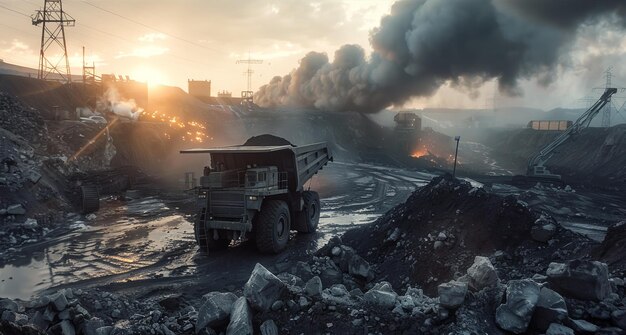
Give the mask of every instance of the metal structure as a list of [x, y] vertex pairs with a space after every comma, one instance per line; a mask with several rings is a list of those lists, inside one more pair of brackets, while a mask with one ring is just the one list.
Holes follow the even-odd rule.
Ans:
[[253, 102], [252, 79], [252, 75], [254, 72], [251, 67], [254, 64], [262, 64], [264, 60], [252, 59], [249, 54], [248, 59], [238, 60], [235, 62], [238, 64], [247, 64], [247, 69], [244, 73], [244, 75], [247, 75], [247, 90], [241, 92], [241, 96], [243, 100], [251, 103]]
[[[612, 123], [612, 116], [614, 112], [619, 114], [619, 109], [613, 110], [613, 104], [610, 98], [603, 110], [601, 124], [602, 127], [607, 128], [611, 127]], [[612, 82], [612, 76], [613, 78], [612, 72], [613, 68], [611, 65], [604, 73], [606, 82], [605, 87], [601, 88], [595, 88], [595, 90], [606, 90], [614, 86]], [[616, 88], [622, 91], [626, 89], [626, 88]]]
[[460, 140], [460, 136], [455, 136], [454, 140], [456, 141], [456, 145], [454, 161], [453, 173], [453, 177], [455, 177], [456, 173], [457, 160], [459, 144]]
[[248, 234], [252, 234], [260, 251], [268, 253], [278, 253], [286, 247], [290, 230], [308, 233], [315, 232], [319, 220], [320, 206], [318, 193], [305, 189], [305, 183], [309, 180], [333, 158], [330, 149], [325, 142], [296, 147], [291, 145], [253, 146], [248, 145], [216, 148], [184, 150], [180, 153], [199, 153], [210, 154], [211, 166], [205, 167], [198, 191], [198, 216], [194, 227], [196, 240], [202, 250], [212, 250], [227, 247], [231, 240], [245, 239]]
[[579, 134], [584, 129], [588, 127], [594, 117], [596, 117], [605, 106], [611, 102], [611, 97], [617, 92], [617, 88], [606, 88], [605, 91], [599, 99], [566, 130], [558, 136], [550, 143], [543, 148], [536, 154], [529, 159], [527, 173], [531, 177], [540, 177], [556, 179], [560, 179], [560, 175], [551, 174], [545, 166], [547, 162], [554, 154], [556, 149], [569, 139]]
[[59, 75], [61, 81], [71, 82], [71, 75], [67, 51], [65, 33], [65, 26], [71, 27], [75, 26], [75, 19], [63, 11], [62, 0], [44, 0], [44, 7], [31, 16], [32, 24], [36, 26], [42, 25], [41, 43], [38, 76], [39, 79], [49, 79], [51, 74], [55, 74]]
[[85, 49], [84, 45], [82, 49], [83, 51], [83, 83], [87, 84], [87, 83], [91, 84], [95, 83], [96, 79], [95, 68], [95, 62], [92, 62], [92, 66], [88, 66], [85, 61]]

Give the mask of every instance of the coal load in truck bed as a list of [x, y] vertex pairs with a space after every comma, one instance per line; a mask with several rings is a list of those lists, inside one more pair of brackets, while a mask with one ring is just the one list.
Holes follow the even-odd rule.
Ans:
[[289, 145], [294, 147], [296, 146], [284, 138], [268, 134], [261, 134], [263, 135], [254, 136], [248, 139], [243, 145], [246, 146], [278, 146]]

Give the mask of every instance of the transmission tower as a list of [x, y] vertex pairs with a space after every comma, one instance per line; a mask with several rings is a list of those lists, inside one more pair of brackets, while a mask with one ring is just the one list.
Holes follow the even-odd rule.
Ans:
[[83, 83], [85, 84], [89, 83], [92, 84], [94, 83], [96, 78], [95, 71], [95, 62], [92, 62], [92, 66], [88, 66], [85, 61], [85, 48], [83, 45]]
[[251, 59], [250, 54], [248, 58], [249, 59], [237, 60], [236, 64], [247, 64], [247, 71], [244, 72], [244, 75], [247, 75], [247, 90], [241, 92], [241, 97], [246, 101], [251, 103], [253, 102], [252, 79], [252, 74], [255, 72], [251, 69], [252, 64], [262, 64], [264, 60], [252, 59]]
[[75, 25], [75, 20], [69, 15], [63, 11], [62, 0], [44, 0], [44, 7], [31, 16], [32, 24], [36, 26], [42, 25], [41, 43], [38, 74], [38, 79], [46, 79], [52, 74], [58, 74], [62, 81], [71, 82], [71, 76], [66, 44], [65, 31], [65, 26], [72, 27]]
[[[613, 112], [613, 104], [611, 100], [613, 98], [609, 98], [608, 102], [604, 108], [602, 116], [601, 125], [602, 127], [607, 128], [611, 127], [611, 120]], [[605, 90], [609, 88], [613, 87], [612, 79], [613, 75], [612, 74], [613, 66], [610, 66], [604, 73], [606, 81], [605, 88], [594, 88], [597, 90]], [[626, 89], [624, 88], [618, 88], [618, 90], [623, 91]], [[619, 113], [619, 110], [615, 111]]]

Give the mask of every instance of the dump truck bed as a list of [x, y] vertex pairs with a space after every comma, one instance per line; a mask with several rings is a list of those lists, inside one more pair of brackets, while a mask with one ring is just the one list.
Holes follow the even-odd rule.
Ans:
[[233, 166], [244, 166], [248, 164], [267, 165], [273, 165], [278, 167], [280, 171], [285, 171], [291, 175], [289, 181], [290, 189], [297, 191], [301, 191], [305, 183], [326, 164], [334, 159], [328, 145], [324, 142], [301, 146], [282, 145], [278, 146], [233, 146], [209, 148], [200, 148], [181, 150], [180, 153], [187, 154], [210, 154], [213, 160], [218, 160], [224, 163], [227, 169]]

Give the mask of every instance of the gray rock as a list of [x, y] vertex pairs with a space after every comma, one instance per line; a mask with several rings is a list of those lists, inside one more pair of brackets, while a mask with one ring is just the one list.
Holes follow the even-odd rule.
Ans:
[[556, 323], [551, 323], [549, 327], [546, 332], [546, 335], [575, 335], [574, 331], [570, 328]]
[[241, 297], [236, 300], [234, 304], [231, 313], [231, 317], [226, 331], [226, 335], [253, 335], [252, 312], [247, 299], [243, 297]]
[[18, 311], [18, 307], [17, 303], [10, 299], [6, 298], [1, 298], [0, 301], [0, 311], [8, 310], [13, 312], [17, 312]]
[[121, 316], [121, 311], [118, 309], [113, 309], [110, 314], [112, 318], [120, 318]]
[[577, 320], [571, 319], [566, 322], [567, 326], [573, 329], [576, 334], [581, 334], [585, 335], [590, 334], [595, 334], [599, 329], [599, 327], [587, 321], [583, 320]]
[[614, 324], [620, 328], [624, 330], [626, 330], [626, 310], [616, 310], [611, 313], [611, 318]]
[[208, 326], [213, 328], [222, 325], [226, 323], [231, 312], [232, 307], [237, 298], [236, 294], [230, 293], [212, 292], [207, 295], [204, 303], [200, 308], [198, 312], [198, 317], [196, 325], [196, 333]]
[[23, 205], [21, 204], [15, 204], [8, 207], [7, 208], [7, 214], [12, 215], [22, 215], [26, 214], [26, 211]]
[[622, 335], [626, 334], [626, 332], [620, 328], [616, 327], [605, 327], [607, 328], [602, 328], [595, 333], [595, 335]]
[[321, 279], [317, 276], [316, 276], [307, 281], [307, 282], [304, 287], [304, 291], [307, 295], [312, 297], [321, 295], [322, 291], [322, 283]]
[[495, 269], [492, 264], [487, 257], [480, 256], [476, 256], [473, 263], [471, 267], [467, 269], [467, 274], [469, 281], [469, 287], [475, 291], [479, 291], [487, 287], [492, 287], [498, 284], [498, 277]]
[[363, 297], [366, 302], [372, 305], [380, 307], [387, 309], [391, 309], [395, 306], [396, 300], [396, 294], [392, 292], [389, 292], [372, 288], [372, 289], [365, 293]]
[[335, 284], [337, 285], [333, 285], [330, 289], [330, 292], [333, 296], [338, 297], [340, 297], [348, 295], [349, 293], [343, 284]]
[[433, 245], [434, 250], [437, 250], [441, 248], [442, 246], [443, 248], [444, 243], [441, 241], [435, 241]]
[[468, 284], [463, 282], [453, 281], [449, 281], [451, 282], [440, 284], [438, 287], [438, 293], [441, 305], [446, 308], [454, 309], [460, 306], [464, 303], [465, 299], [468, 289]]
[[600, 262], [594, 261], [573, 260], [565, 263], [550, 263], [546, 273], [548, 278], [548, 285], [554, 290], [565, 296], [582, 300], [593, 300], [600, 301], [605, 299], [611, 292], [611, 288], [608, 273], [608, 268], [606, 264]]
[[338, 268], [334, 267], [326, 267], [320, 274], [320, 278], [325, 287], [329, 287], [335, 284], [342, 283], [343, 279], [343, 273]]
[[67, 307], [68, 303], [67, 299], [64, 293], [62, 292], [57, 292], [49, 297], [50, 303], [58, 313], [62, 311]]
[[249, 279], [244, 287], [243, 294], [248, 300], [251, 306], [256, 309], [265, 311], [269, 309], [276, 300], [278, 300], [286, 288], [285, 284], [273, 274], [260, 264], [257, 263]]
[[283, 272], [276, 276], [281, 280], [281, 281], [287, 285], [294, 286], [302, 287], [304, 284], [303, 280], [299, 277], [289, 273]]
[[365, 279], [369, 279], [373, 278], [373, 274], [371, 272], [369, 263], [357, 254], [353, 254], [351, 258], [348, 265], [349, 274], [358, 277]]
[[111, 326], [103, 326], [105, 327], [101, 327], [97, 329], [96, 330], [96, 335], [109, 335], [112, 333], [113, 329], [113, 327]]
[[70, 313], [70, 309], [66, 309], [58, 313], [58, 318], [62, 320], [70, 320], [71, 318]]
[[[49, 326], [50, 322], [44, 319], [43, 315], [40, 311], [36, 311], [31, 320], [30, 323], [40, 330], [45, 331]], [[91, 334], [84, 334], [87, 335], [93, 335]]]
[[554, 291], [545, 287], [541, 288], [539, 297], [531, 323], [534, 328], [544, 333], [549, 328], [552, 323], [561, 323], [568, 318], [567, 306], [563, 297]]
[[60, 322], [60, 326], [61, 334], [64, 335], [74, 335], [76, 334], [75, 329], [72, 323], [68, 320], [64, 320]]
[[10, 310], [6, 310], [4, 311], [3, 311], [0, 319], [3, 321], [14, 322], [16, 318], [16, 312], [8, 311]]
[[496, 311], [496, 322], [500, 328], [518, 334], [524, 333], [527, 329], [539, 298], [540, 288], [538, 284], [531, 280], [526, 279], [522, 280], [513, 280], [508, 283], [506, 295], [506, 302], [498, 307]]
[[270, 319], [271, 320], [267, 320], [261, 324], [260, 329], [262, 335], [278, 335], [278, 328], [274, 321]]
[[99, 318], [95, 317], [92, 318], [85, 321], [83, 331], [84, 335], [98, 335], [97, 330], [105, 326], [105, 324], [103, 320]]
[[284, 302], [281, 300], [277, 300], [272, 304], [271, 308], [273, 311], [277, 311], [283, 308], [284, 306]]
[[557, 225], [555, 221], [550, 217], [548, 217], [543, 215], [535, 221], [531, 230], [531, 237], [536, 241], [544, 243], [548, 242], [555, 234], [557, 230]]
[[310, 265], [304, 262], [300, 261], [299, 260], [293, 268], [292, 267], [291, 273], [292, 273], [303, 280], [306, 281], [313, 277], [312, 271]]

